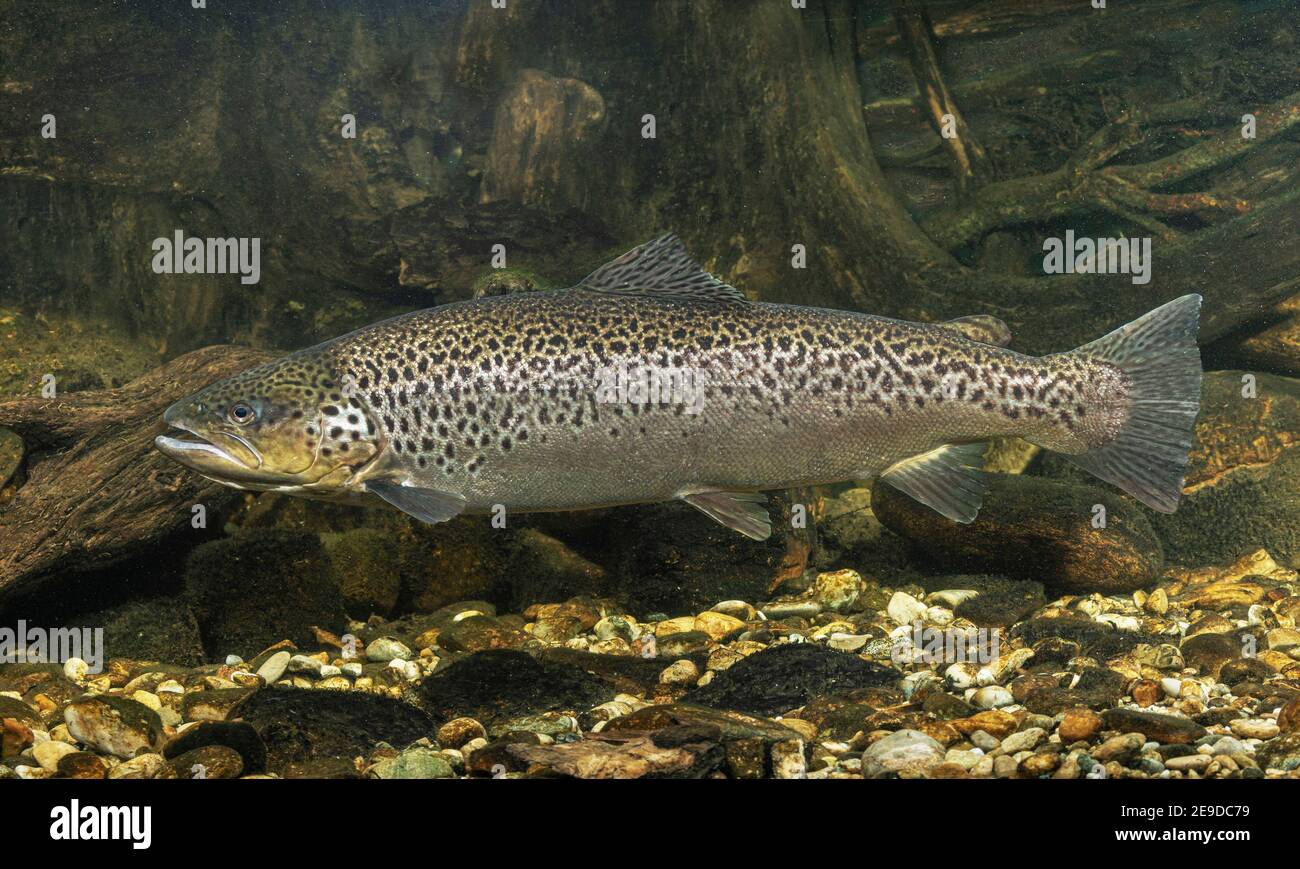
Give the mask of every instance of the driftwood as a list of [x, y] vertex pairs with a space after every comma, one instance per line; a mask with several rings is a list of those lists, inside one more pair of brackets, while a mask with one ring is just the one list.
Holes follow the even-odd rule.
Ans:
[[23, 438], [26, 452], [25, 480], [0, 513], [0, 602], [56, 574], [97, 569], [138, 553], [191, 524], [191, 505], [202, 503], [209, 511], [229, 501], [235, 493], [175, 464], [154, 450], [152, 440], [166, 429], [160, 415], [169, 404], [218, 379], [271, 358], [266, 351], [231, 346], [213, 346], [184, 355], [116, 389], [79, 392], [51, 399], [33, 398], [0, 401], [0, 426], [14, 430]]

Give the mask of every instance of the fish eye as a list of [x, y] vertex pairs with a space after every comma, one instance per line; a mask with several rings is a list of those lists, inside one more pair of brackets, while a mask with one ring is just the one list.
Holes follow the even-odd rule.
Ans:
[[256, 416], [256, 412], [250, 405], [241, 402], [231, 406], [228, 412], [229, 419], [234, 422], [241, 425], [246, 424], [254, 420]]

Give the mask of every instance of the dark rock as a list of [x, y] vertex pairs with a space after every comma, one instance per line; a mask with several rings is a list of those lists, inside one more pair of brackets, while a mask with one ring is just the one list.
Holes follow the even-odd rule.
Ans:
[[941, 720], [950, 720], [967, 717], [977, 712], [975, 708], [960, 698], [942, 691], [935, 691], [928, 694], [922, 703], [922, 710]]
[[471, 717], [487, 725], [499, 718], [510, 718], [533, 713], [559, 710], [580, 712], [613, 698], [616, 691], [612, 685], [573, 665], [541, 661], [524, 652], [509, 650], [492, 650], [475, 653], [456, 661], [425, 679], [419, 690], [423, 707], [438, 721], [443, 722], [460, 717]]
[[520, 648], [528, 639], [528, 634], [505, 625], [495, 617], [486, 615], [477, 615], [449, 624], [440, 631], [437, 642], [440, 647], [449, 651], [470, 652], [480, 652], [490, 650]]
[[78, 623], [104, 626], [104, 648], [112, 650], [112, 657], [161, 662], [182, 667], [192, 667], [203, 663], [206, 659], [198, 623], [186, 600], [178, 597], [159, 597], [129, 602], [105, 611], [78, 617]]
[[632, 655], [610, 655], [552, 646], [539, 652], [539, 659], [546, 663], [554, 663], [577, 667], [601, 679], [612, 683], [619, 692], [634, 694], [651, 690], [657, 685], [665, 664], [663, 660]]
[[1202, 674], [1209, 675], [1218, 673], [1227, 662], [1240, 658], [1243, 650], [1242, 644], [1233, 634], [1219, 633], [1202, 633], [1191, 637], [1183, 641], [1180, 647], [1186, 666], [1195, 668]]
[[541, 744], [541, 740], [537, 734], [525, 731], [512, 731], [471, 754], [468, 760], [467, 769], [474, 774], [497, 777], [507, 772], [521, 772], [527, 769], [528, 761], [510, 750], [512, 746], [519, 745], [536, 746]]
[[1234, 720], [1246, 717], [1244, 712], [1234, 707], [1220, 707], [1206, 710], [1191, 716], [1196, 723], [1206, 727], [1225, 725]]
[[738, 661], [728, 669], [718, 672], [708, 685], [689, 691], [684, 699], [696, 704], [766, 716], [778, 715], [804, 705], [813, 697], [860, 688], [890, 685], [900, 677], [894, 669], [812, 643], [790, 643], [771, 647]]
[[512, 542], [514, 549], [507, 571], [509, 582], [508, 600], [512, 610], [521, 611], [530, 605], [567, 599], [577, 594], [606, 594], [610, 577], [605, 568], [575, 551], [565, 543], [536, 528], [521, 528], [514, 536]]
[[1083, 654], [1102, 661], [1131, 650], [1139, 644], [1159, 645], [1165, 640], [1153, 634], [1118, 630], [1112, 625], [1096, 621], [1081, 615], [1068, 614], [1050, 618], [1034, 618], [1016, 625], [1010, 631], [1011, 637], [1023, 639], [1028, 645], [1035, 645], [1042, 639], [1050, 637], [1063, 639], [1077, 644]]
[[388, 617], [397, 605], [401, 589], [401, 579], [398, 554], [389, 535], [375, 528], [357, 528], [340, 533], [321, 534], [321, 538], [340, 583], [344, 609], [351, 615], [363, 620], [374, 614]]
[[200, 545], [187, 558], [185, 577], [187, 595], [198, 621], [208, 655], [217, 658], [233, 653], [247, 658], [286, 637], [299, 646], [318, 646], [312, 626], [335, 630], [345, 625], [346, 617], [341, 607], [339, 582], [316, 535], [307, 532], [251, 530]]
[[1138, 732], [1154, 741], [1167, 744], [1184, 743], [1192, 743], [1206, 735], [1206, 729], [1190, 719], [1158, 713], [1122, 708], [1107, 709], [1103, 714], [1103, 727], [1108, 730], [1118, 731], [1122, 733]]
[[1203, 382], [1201, 410], [1195, 425], [1196, 441], [1191, 452], [1182, 502], [1175, 514], [1150, 513], [1152, 524], [1164, 542], [1172, 562], [1197, 566], [1237, 557], [1246, 543], [1263, 548], [1282, 564], [1300, 560], [1300, 450], [1295, 448], [1295, 433], [1300, 430], [1300, 380], [1256, 372], [1256, 398], [1242, 397], [1242, 371], [1206, 372]]
[[56, 771], [58, 778], [67, 779], [74, 779], [97, 780], [106, 778], [109, 771], [108, 765], [103, 758], [90, 752], [72, 752], [61, 757], [58, 762]]
[[1289, 733], [1277, 737], [1266, 742], [1257, 750], [1256, 759], [1260, 767], [1266, 769], [1279, 769], [1288, 771], [1300, 769], [1300, 733]]
[[507, 595], [512, 533], [494, 528], [481, 517], [462, 517], [437, 525], [425, 525], [407, 517], [400, 517], [400, 530], [390, 535], [397, 543], [402, 584], [397, 608], [402, 611], [431, 612], [454, 602], [485, 597], [500, 602]]
[[713, 642], [712, 638], [705, 632], [692, 630], [656, 637], [654, 647], [656, 657], [665, 662], [670, 662], [677, 659], [693, 657], [707, 652]]
[[236, 707], [257, 690], [250, 688], [224, 688], [186, 693], [181, 702], [182, 717], [187, 721], [224, 721]]
[[[884, 526], [916, 544], [923, 556], [951, 568], [1040, 581], [1054, 590], [1074, 592], [1126, 592], [1151, 584], [1164, 562], [1158, 537], [1141, 509], [1116, 492], [1091, 486], [1075, 485], [1020, 475], [990, 474], [988, 489], [978, 517], [970, 524], [954, 523], [890, 486], [874, 486], [872, 508]], [[1092, 527], [1095, 504], [1106, 506], [1106, 528]]]
[[953, 612], [956, 616], [968, 619], [978, 625], [985, 627], [1005, 627], [1018, 622], [1045, 604], [1046, 600], [1042, 584], [1034, 581], [1016, 581], [997, 576], [986, 575], [974, 577], [960, 576], [944, 577], [944, 587], [952, 589], [973, 589], [979, 592], [976, 596], [959, 603]]
[[237, 751], [242, 759], [242, 765], [244, 773], [259, 773], [266, 770], [267, 752], [265, 744], [255, 728], [247, 722], [201, 721], [187, 728], [164, 747], [163, 756], [170, 759], [199, 748], [210, 745], [220, 745]]
[[630, 613], [643, 617], [652, 612], [701, 612], [721, 600], [736, 599], [752, 601], [765, 599], [770, 584], [778, 570], [785, 550], [779, 532], [761, 544], [749, 540], [699, 514], [693, 507], [679, 503], [620, 508], [609, 511], [599, 547], [579, 549], [595, 561], [611, 566], [608, 594], [624, 605]]
[[169, 760], [168, 767], [171, 773], [165, 777], [184, 779], [235, 779], [244, 774], [243, 760], [239, 752], [232, 748], [217, 744], [210, 744], [176, 755]]
[[249, 697], [231, 714], [253, 726], [266, 746], [268, 770], [284, 774], [289, 767], [322, 758], [346, 759], [366, 755], [380, 740], [401, 748], [423, 737], [433, 737], [437, 727], [425, 712], [401, 701], [366, 693], [276, 688], [262, 689]]
[[1120, 674], [1098, 668], [1087, 668], [1073, 688], [1057, 687], [1029, 687], [1024, 695], [1023, 704], [1030, 712], [1045, 715], [1055, 715], [1075, 707], [1082, 707], [1099, 711], [1111, 708], [1118, 702], [1123, 693], [1124, 681]]
[[[1251, 681], [1261, 682], [1272, 676], [1276, 671], [1269, 665], [1257, 658], [1241, 658], [1241, 659], [1225, 661], [1222, 665], [1217, 678], [1226, 685], [1233, 686], [1242, 682]], [[1186, 652], [1184, 656], [1186, 661]]]

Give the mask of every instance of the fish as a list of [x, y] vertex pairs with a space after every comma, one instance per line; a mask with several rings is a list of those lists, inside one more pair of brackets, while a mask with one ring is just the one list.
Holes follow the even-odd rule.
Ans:
[[1075, 350], [1035, 357], [1009, 350], [1010, 331], [997, 317], [975, 315], [941, 323], [915, 323], [850, 311], [758, 302], [697, 266], [677, 236], [668, 233], [632, 249], [569, 288], [458, 301], [394, 317], [222, 379], [167, 408], [162, 419], [172, 430], [154, 441], [159, 452], [211, 479], [241, 489], [395, 508], [429, 524], [462, 515], [562, 511], [681, 500], [748, 538], [764, 541], [773, 530], [766, 492], [864, 479], [891, 485], [958, 524], [975, 520], [986, 492], [982, 458], [989, 439], [1016, 436], [1058, 454], [1159, 512], [1174, 512], [1179, 502], [1200, 401], [1201, 365], [1197, 336], [1201, 296], [1185, 295]]

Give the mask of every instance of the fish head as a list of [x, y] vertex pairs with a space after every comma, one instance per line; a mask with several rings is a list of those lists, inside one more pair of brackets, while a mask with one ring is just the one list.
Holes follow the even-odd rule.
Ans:
[[176, 432], [155, 438], [155, 447], [167, 456], [209, 478], [239, 488], [282, 491], [318, 491], [347, 487], [360, 469], [381, 453], [377, 427], [365, 406], [318, 355], [297, 354], [256, 367], [217, 382], [167, 408], [162, 419]]

